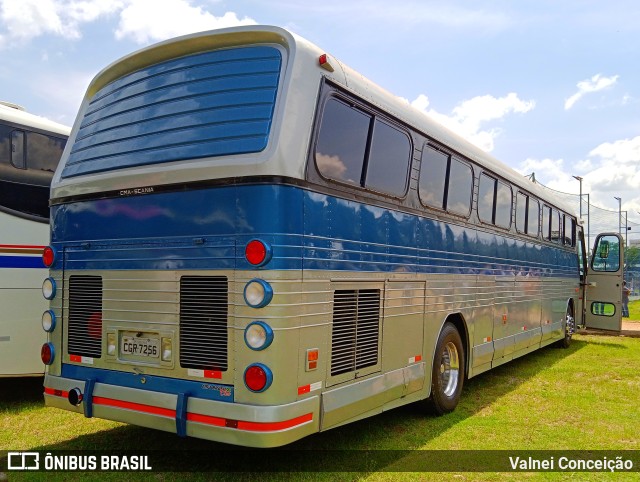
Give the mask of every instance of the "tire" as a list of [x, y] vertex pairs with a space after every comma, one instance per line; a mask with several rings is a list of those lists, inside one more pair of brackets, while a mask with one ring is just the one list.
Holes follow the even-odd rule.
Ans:
[[461, 338], [459, 332], [453, 324], [447, 322], [440, 333], [436, 347], [432, 371], [432, 375], [430, 405], [433, 412], [439, 416], [453, 411], [458, 404], [462, 390], [464, 377], [465, 357]]
[[570, 347], [572, 339], [572, 336], [575, 331], [575, 319], [573, 315], [573, 310], [571, 306], [568, 306], [565, 317], [565, 324], [564, 337], [557, 342], [557, 346], [565, 349]]

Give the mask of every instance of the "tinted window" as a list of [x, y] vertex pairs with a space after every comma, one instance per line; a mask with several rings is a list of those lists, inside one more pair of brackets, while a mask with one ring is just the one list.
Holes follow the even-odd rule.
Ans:
[[497, 186], [495, 216], [495, 224], [498, 226], [508, 228], [511, 226], [512, 200], [512, 192], [510, 186], [498, 180]]
[[516, 198], [516, 228], [518, 232], [523, 233], [527, 233], [527, 218], [529, 197], [522, 193], [518, 192]]
[[495, 189], [496, 180], [483, 173], [480, 178], [479, 186], [478, 213], [480, 220], [486, 223], [493, 223], [493, 209]]
[[315, 157], [317, 166], [321, 174], [332, 179], [360, 186], [370, 122], [370, 116], [337, 100], [332, 98], [325, 105], [321, 126], [316, 147]]
[[426, 147], [423, 152], [422, 156], [421, 169], [419, 184], [419, 196], [423, 204], [440, 209], [444, 209], [444, 197], [446, 177], [449, 156], [430, 147]]
[[53, 173], [60, 159], [66, 143], [66, 139], [62, 139], [42, 134], [31, 132], [27, 132], [27, 168]]
[[0, 206], [17, 212], [40, 217], [45, 219], [49, 217], [49, 187], [53, 173], [59, 161], [67, 139], [55, 137], [5, 125], [0, 125]]
[[405, 195], [408, 170], [411, 153], [411, 144], [407, 135], [399, 130], [383, 122], [376, 120], [368, 160], [365, 186], [374, 190], [400, 196]]
[[551, 233], [550, 229], [551, 223], [551, 208], [545, 205], [543, 208], [543, 225], [542, 227], [543, 237], [546, 241], [551, 239]]
[[24, 131], [20, 130], [14, 130], [11, 134], [11, 164], [15, 167], [21, 169], [25, 169], [26, 167], [24, 143], [25, 145], [25, 135]]
[[11, 150], [11, 130], [10, 126], [0, 125], [0, 163], [5, 164], [10, 164]]
[[552, 210], [551, 219], [551, 240], [554, 242], [560, 243], [562, 239], [562, 236], [560, 220], [560, 213], [556, 210]]
[[471, 168], [468, 164], [462, 162], [452, 157], [450, 165], [449, 179], [447, 193], [446, 207], [447, 211], [466, 216], [470, 213], [471, 197], [473, 185], [473, 176]]
[[540, 208], [539, 203], [536, 199], [529, 198], [528, 213], [528, 228], [527, 232], [530, 236], [537, 237], [539, 232], [540, 217], [539, 212]]

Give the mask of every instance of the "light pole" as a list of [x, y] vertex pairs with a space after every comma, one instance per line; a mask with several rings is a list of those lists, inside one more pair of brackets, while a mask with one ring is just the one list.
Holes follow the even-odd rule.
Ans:
[[621, 198], [619, 197], [613, 197], [618, 201], [619, 207], [619, 234], [621, 234], [621, 223], [622, 219], [621, 214], [622, 213], [621, 208]]
[[582, 218], [582, 184], [583, 178], [579, 176], [571, 176], [575, 179], [579, 181], [580, 185], [580, 189], [579, 200], [580, 198], [579, 205], [580, 218]]

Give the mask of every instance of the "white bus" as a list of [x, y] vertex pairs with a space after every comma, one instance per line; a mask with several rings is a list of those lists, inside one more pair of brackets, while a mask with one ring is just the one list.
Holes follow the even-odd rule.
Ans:
[[0, 102], [0, 376], [23, 376], [42, 375], [44, 372], [40, 358], [40, 348], [46, 339], [43, 335], [39, 319], [47, 304], [42, 302], [41, 290], [42, 278], [46, 271], [42, 258], [43, 250], [49, 241], [49, 189], [51, 180], [62, 153], [71, 128], [26, 112], [19, 106], [6, 102]]
[[306, 41], [280, 28], [255, 26], [199, 33], [151, 46], [105, 68], [89, 86], [52, 185], [52, 257], [42, 293], [52, 302], [42, 318], [50, 338], [41, 351], [46, 365], [45, 402], [49, 406], [201, 438], [257, 447], [277, 446], [409, 403], [428, 400], [439, 414], [455, 409], [465, 380], [553, 342], [568, 347], [576, 325], [596, 318], [618, 327], [620, 292], [585, 291], [588, 276], [598, 271], [597, 290], [620, 281], [622, 247], [618, 234], [601, 237], [600, 258], [587, 270], [582, 227], [574, 212], [547, 192]]

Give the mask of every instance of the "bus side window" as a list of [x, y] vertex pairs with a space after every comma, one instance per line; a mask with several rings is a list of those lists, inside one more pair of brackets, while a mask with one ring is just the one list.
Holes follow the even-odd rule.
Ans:
[[33, 132], [27, 132], [27, 168], [52, 173], [54, 172], [64, 149], [66, 143], [65, 139], [58, 138]]
[[551, 208], [546, 205], [543, 208], [543, 239], [548, 241], [551, 240], [551, 229], [550, 231], [551, 223]]
[[327, 102], [324, 108], [320, 130], [315, 152], [315, 159], [319, 171], [324, 177], [353, 185], [360, 186], [368, 138], [371, 116], [332, 97]]
[[444, 209], [444, 199], [446, 176], [448, 165], [448, 155], [427, 145], [423, 151], [420, 171], [419, 186], [419, 196], [421, 201], [424, 205], [433, 207], [439, 209]]
[[511, 224], [512, 206], [512, 191], [510, 186], [500, 181], [497, 182], [495, 217], [495, 225], [505, 228], [510, 228]]
[[504, 228], [510, 228], [511, 224], [512, 204], [512, 200], [513, 194], [510, 186], [503, 182], [493, 178], [483, 173], [480, 178], [478, 205], [478, 214], [481, 221], [492, 224]]
[[455, 214], [465, 216], [469, 215], [471, 208], [471, 199], [473, 188], [473, 174], [471, 166], [452, 157], [450, 164], [450, 170], [448, 178], [448, 183], [446, 205], [446, 210]]
[[24, 143], [25, 145], [25, 132], [21, 130], [14, 130], [11, 134], [11, 164], [15, 167], [19, 169], [26, 169], [25, 154]]
[[540, 226], [540, 205], [537, 199], [529, 198], [528, 213], [528, 227], [527, 234], [533, 237], [538, 237]]
[[494, 178], [490, 177], [483, 173], [480, 177], [479, 187], [478, 204], [477, 208], [479, 219], [483, 222], [490, 224], [493, 224], [493, 213], [494, 205], [495, 185], [496, 181]]
[[562, 236], [560, 220], [560, 214], [557, 210], [553, 209], [551, 212], [551, 241], [557, 243], [561, 243], [562, 239]]
[[523, 234], [527, 234], [527, 219], [528, 209], [529, 197], [519, 191], [516, 196], [516, 231]]
[[374, 127], [367, 167], [365, 187], [401, 197], [406, 193], [408, 173], [411, 156], [411, 143], [408, 136], [403, 132], [377, 119], [374, 123]]

